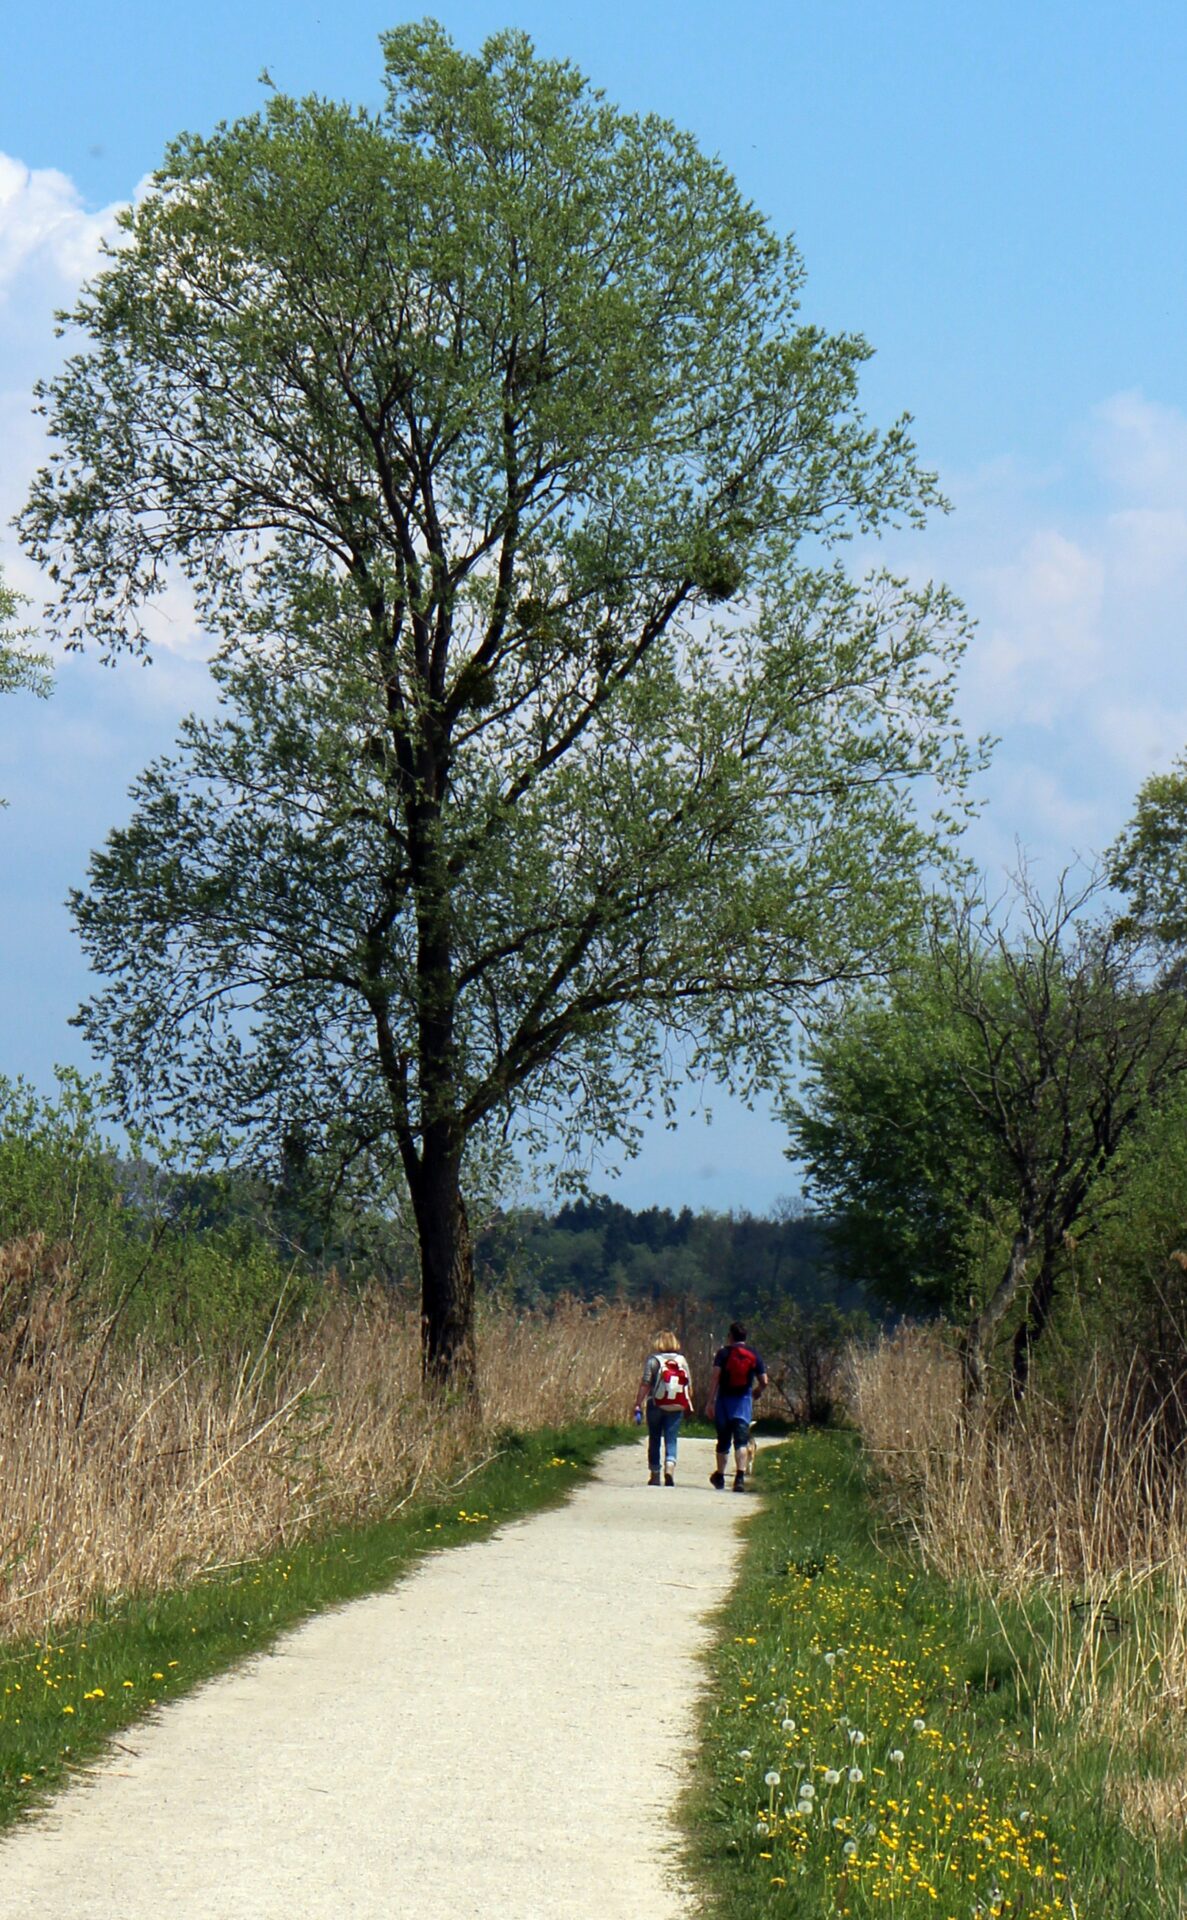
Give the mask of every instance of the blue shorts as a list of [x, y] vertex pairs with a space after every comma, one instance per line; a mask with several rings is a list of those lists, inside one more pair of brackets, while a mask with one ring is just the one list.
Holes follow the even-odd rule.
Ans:
[[741, 1416], [729, 1415], [723, 1416], [719, 1415], [716, 1420], [717, 1440], [717, 1451], [721, 1454], [727, 1453], [732, 1445], [735, 1451], [740, 1454], [747, 1448], [750, 1438], [750, 1422]]

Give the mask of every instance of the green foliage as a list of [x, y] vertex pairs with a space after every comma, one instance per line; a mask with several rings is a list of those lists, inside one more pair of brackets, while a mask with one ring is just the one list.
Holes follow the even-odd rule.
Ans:
[[21, 690], [31, 691], [42, 697], [48, 696], [51, 684], [48, 662], [45, 656], [30, 649], [31, 630], [14, 626], [24, 600], [8, 586], [0, 574], [0, 693]]
[[767, 1306], [762, 1319], [762, 1345], [773, 1389], [796, 1420], [811, 1425], [830, 1425], [845, 1412], [846, 1363], [854, 1346], [869, 1342], [877, 1332], [877, 1322], [867, 1310], [845, 1311], [833, 1301], [811, 1304], [792, 1298]]
[[1134, 817], [1110, 853], [1110, 882], [1129, 896], [1129, 912], [1134, 921], [1168, 946], [1179, 948], [1187, 944], [1187, 779], [1187, 756], [1181, 756], [1170, 773], [1150, 776], [1139, 791]]
[[794, 1298], [810, 1309], [839, 1303], [842, 1309], [860, 1309], [865, 1298], [860, 1289], [839, 1278], [826, 1251], [820, 1222], [785, 1212], [769, 1218], [653, 1207], [637, 1213], [606, 1196], [595, 1196], [566, 1203], [554, 1216], [528, 1208], [497, 1215], [476, 1238], [476, 1264], [481, 1281], [530, 1306], [566, 1293], [586, 1298], [604, 1294], [669, 1306], [679, 1320], [701, 1305], [727, 1317], [762, 1317], [764, 1331], [780, 1302]]
[[1134, 1406], [1143, 1419], [1152, 1419], [1173, 1451], [1187, 1435], [1187, 1096], [1181, 1088], [1151, 1106], [1115, 1165], [1097, 1229], [1071, 1254], [1067, 1301], [1054, 1329], [1056, 1348], [1044, 1377], [1044, 1391], [1056, 1398], [1079, 1376], [1084, 1357], [1096, 1350], [1132, 1363], [1130, 1387]]
[[[967, 626], [951, 595], [880, 575], [855, 584], [828, 550], [852, 533], [920, 518], [939, 499], [902, 422], [877, 432], [857, 401], [865, 342], [800, 320], [801, 264], [715, 161], [665, 121], [618, 113], [570, 65], [538, 59], [524, 35], [500, 34], [471, 58], [432, 23], [385, 35], [387, 103], [378, 113], [272, 94], [266, 112], [177, 142], [74, 316], [85, 343], [44, 393], [58, 448], [22, 519], [29, 548], [62, 582], [57, 624], [71, 644], [141, 645], [140, 612], [179, 567], [220, 646], [218, 714], [184, 724], [179, 749], [136, 783], [132, 824], [110, 837], [74, 910], [102, 984], [80, 1017], [91, 1042], [110, 1059], [123, 1108], [275, 1167], [283, 1139], [300, 1132], [314, 1160], [366, 1193], [409, 1188], [426, 1264], [426, 1313], [447, 1358], [465, 1318], [460, 1165], [474, 1190], [515, 1144], [563, 1167], [591, 1136], [634, 1150], [641, 1118], [692, 1067], [747, 1091], [782, 1083], [806, 1001], [886, 968], [917, 911], [919, 871], [946, 862], [972, 760], [952, 714], [952, 681]], [[940, 801], [933, 819], [912, 798], [919, 784]]]
[[16, 1337], [38, 1295], [50, 1289], [85, 1321], [110, 1320], [120, 1340], [146, 1333], [163, 1344], [191, 1345], [197, 1341], [235, 1347], [259, 1342], [275, 1320], [279, 1325], [317, 1305], [321, 1288], [309, 1263], [285, 1257], [259, 1209], [246, 1210], [242, 1193], [212, 1216], [208, 1192], [205, 1218], [190, 1202], [192, 1183], [139, 1157], [122, 1158], [102, 1134], [96, 1087], [73, 1073], [61, 1072], [56, 1098], [43, 1099], [22, 1083], [0, 1082], [0, 1246], [7, 1254], [0, 1275], [0, 1331]]
[[881, 1298], [907, 1307], [936, 1307], [959, 1315], [978, 1280], [982, 1242], [1009, 1184], [995, 1144], [978, 1125], [961, 1076], [972, 1058], [972, 1041], [923, 953], [884, 993], [856, 999], [815, 1030], [802, 1093], [788, 1110], [794, 1153], [807, 1167], [814, 1197], [827, 1214], [829, 1240], [844, 1271], [865, 1283]]
[[0, 693], [24, 688], [43, 696], [50, 691], [48, 663], [44, 656], [30, 650], [27, 643], [32, 636], [30, 628], [17, 628], [14, 624], [24, 603], [22, 597], [9, 587], [0, 575]]
[[[32, 1287], [66, 1287], [82, 1312], [100, 1316], [120, 1304], [121, 1338], [143, 1333], [162, 1343], [247, 1342], [267, 1330], [279, 1305], [281, 1322], [317, 1307], [327, 1272], [350, 1285], [380, 1279], [404, 1289], [415, 1275], [416, 1245], [406, 1223], [377, 1209], [324, 1213], [319, 1182], [305, 1197], [291, 1162], [280, 1187], [247, 1175], [164, 1165], [136, 1142], [132, 1152], [118, 1152], [103, 1134], [97, 1086], [63, 1071], [54, 1098], [44, 1099], [22, 1084], [0, 1083], [0, 1245], [37, 1244], [38, 1256], [20, 1263]], [[786, 1211], [772, 1218], [650, 1208], [638, 1213], [607, 1197], [568, 1201], [555, 1215], [529, 1208], [497, 1213], [475, 1234], [475, 1261], [482, 1289], [532, 1307], [568, 1295], [671, 1304], [677, 1313], [703, 1306], [722, 1316], [749, 1315], [774, 1328], [782, 1301], [859, 1316], [866, 1299], [859, 1288], [837, 1276], [818, 1221]], [[19, 1306], [15, 1288], [0, 1311], [10, 1326]]]
[[[793, 1133], [819, 1191], [840, 1213], [835, 1232], [850, 1261], [882, 1262], [869, 1277], [898, 1291], [913, 1283], [966, 1321], [963, 1355], [969, 1391], [984, 1392], [986, 1359], [998, 1330], [1023, 1307], [1014, 1335], [1013, 1389], [1025, 1393], [1032, 1349], [1051, 1321], [1073, 1240], [1095, 1231], [1113, 1208], [1133, 1142], [1187, 1075], [1187, 1006], [1181, 993], [1152, 975], [1142, 933], [1090, 912], [1103, 885], [1095, 876], [1075, 889], [1063, 877], [1050, 904], [1042, 902], [1023, 875], [1014, 904], [1017, 923], [994, 924], [979, 901], [939, 905], [917, 965], [879, 1002], [862, 1003], [822, 1031], [814, 1050], [808, 1097], [793, 1116]], [[1002, 1262], [996, 1276], [986, 1266], [994, 1251]], [[976, 1311], [959, 1313], [963, 1294]]]
[[114, 1157], [105, 1150], [99, 1128], [96, 1088], [73, 1071], [59, 1070], [57, 1097], [45, 1100], [25, 1083], [0, 1079], [0, 1242], [41, 1234], [54, 1243], [71, 1237], [76, 1243], [99, 1223], [107, 1224], [118, 1216], [121, 1200]]

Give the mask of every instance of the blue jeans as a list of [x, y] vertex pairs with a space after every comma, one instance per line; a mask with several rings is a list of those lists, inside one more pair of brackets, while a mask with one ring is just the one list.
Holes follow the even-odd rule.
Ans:
[[674, 1463], [677, 1455], [678, 1434], [683, 1416], [682, 1410], [661, 1409], [653, 1400], [648, 1400], [646, 1409], [648, 1433], [648, 1464], [650, 1472], [658, 1472], [661, 1464], [661, 1439], [663, 1454], [668, 1462]]

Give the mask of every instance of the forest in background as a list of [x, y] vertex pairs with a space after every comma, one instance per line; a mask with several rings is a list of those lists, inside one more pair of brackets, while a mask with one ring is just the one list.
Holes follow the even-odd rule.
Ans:
[[[290, 1144], [275, 1182], [245, 1170], [173, 1169], [158, 1156], [116, 1146], [103, 1127], [98, 1086], [64, 1073], [53, 1098], [0, 1079], [0, 1308], [0, 1331], [17, 1344], [34, 1296], [63, 1289], [85, 1316], [117, 1316], [122, 1332], [150, 1331], [167, 1343], [192, 1339], [251, 1340], [317, 1309], [327, 1292], [357, 1296], [377, 1287], [403, 1308], [417, 1301], [418, 1268], [415, 1232], [399, 1212], [332, 1202], [321, 1171]], [[564, 1300], [640, 1307], [691, 1325], [737, 1317], [779, 1321], [790, 1308], [808, 1317], [827, 1314], [871, 1330], [886, 1308], [873, 1285], [831, 1251], [835, 1236], [826, 1218], [783, 1202], [772, 1215], [653, 1207], [638, 1212], [605, 1195], [589, 1195], [559, 1206], [492, 1207], [474, 1223], [475, 1267], [480, 1299], [518, 1311], [549, 1310]]]
[[808, 1311], [832, 1305], [845, 1312], [874, 1311], [873, 1293], [860, 1279], [841, 1273], [830, 1252], [827, 1224], [821, 1217], [783, 1205], [771, 1215], [653, 1207], [637, 1212], [604, 1195], [569, 1201], [553, 1213], [540, 1208], [518, 1208], [498, 1213], [476, 1238], [479, 1279], [525, 1304], [542, 1304], [564, 1293], [585, 1299], [598, 1295], [640, 1303], [699, 1304], [746, 1318], [791, 1300]]

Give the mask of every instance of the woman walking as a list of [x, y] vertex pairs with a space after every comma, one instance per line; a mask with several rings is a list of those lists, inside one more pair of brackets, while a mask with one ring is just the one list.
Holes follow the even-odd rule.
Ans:
[[691, 1373], [675, 1332], [665, 1329], [657, 1334], [653, 1350], [646, 1360], [635, 1403], [635, 1414], [638, 1419], [645, 1400], [648, 1437], [649, 1486], [660, 1486], [661, 1455], [663, 1462], [663, 1485], [674, 1486], [679, 1428], [684, 1414], [693, 1412]]

